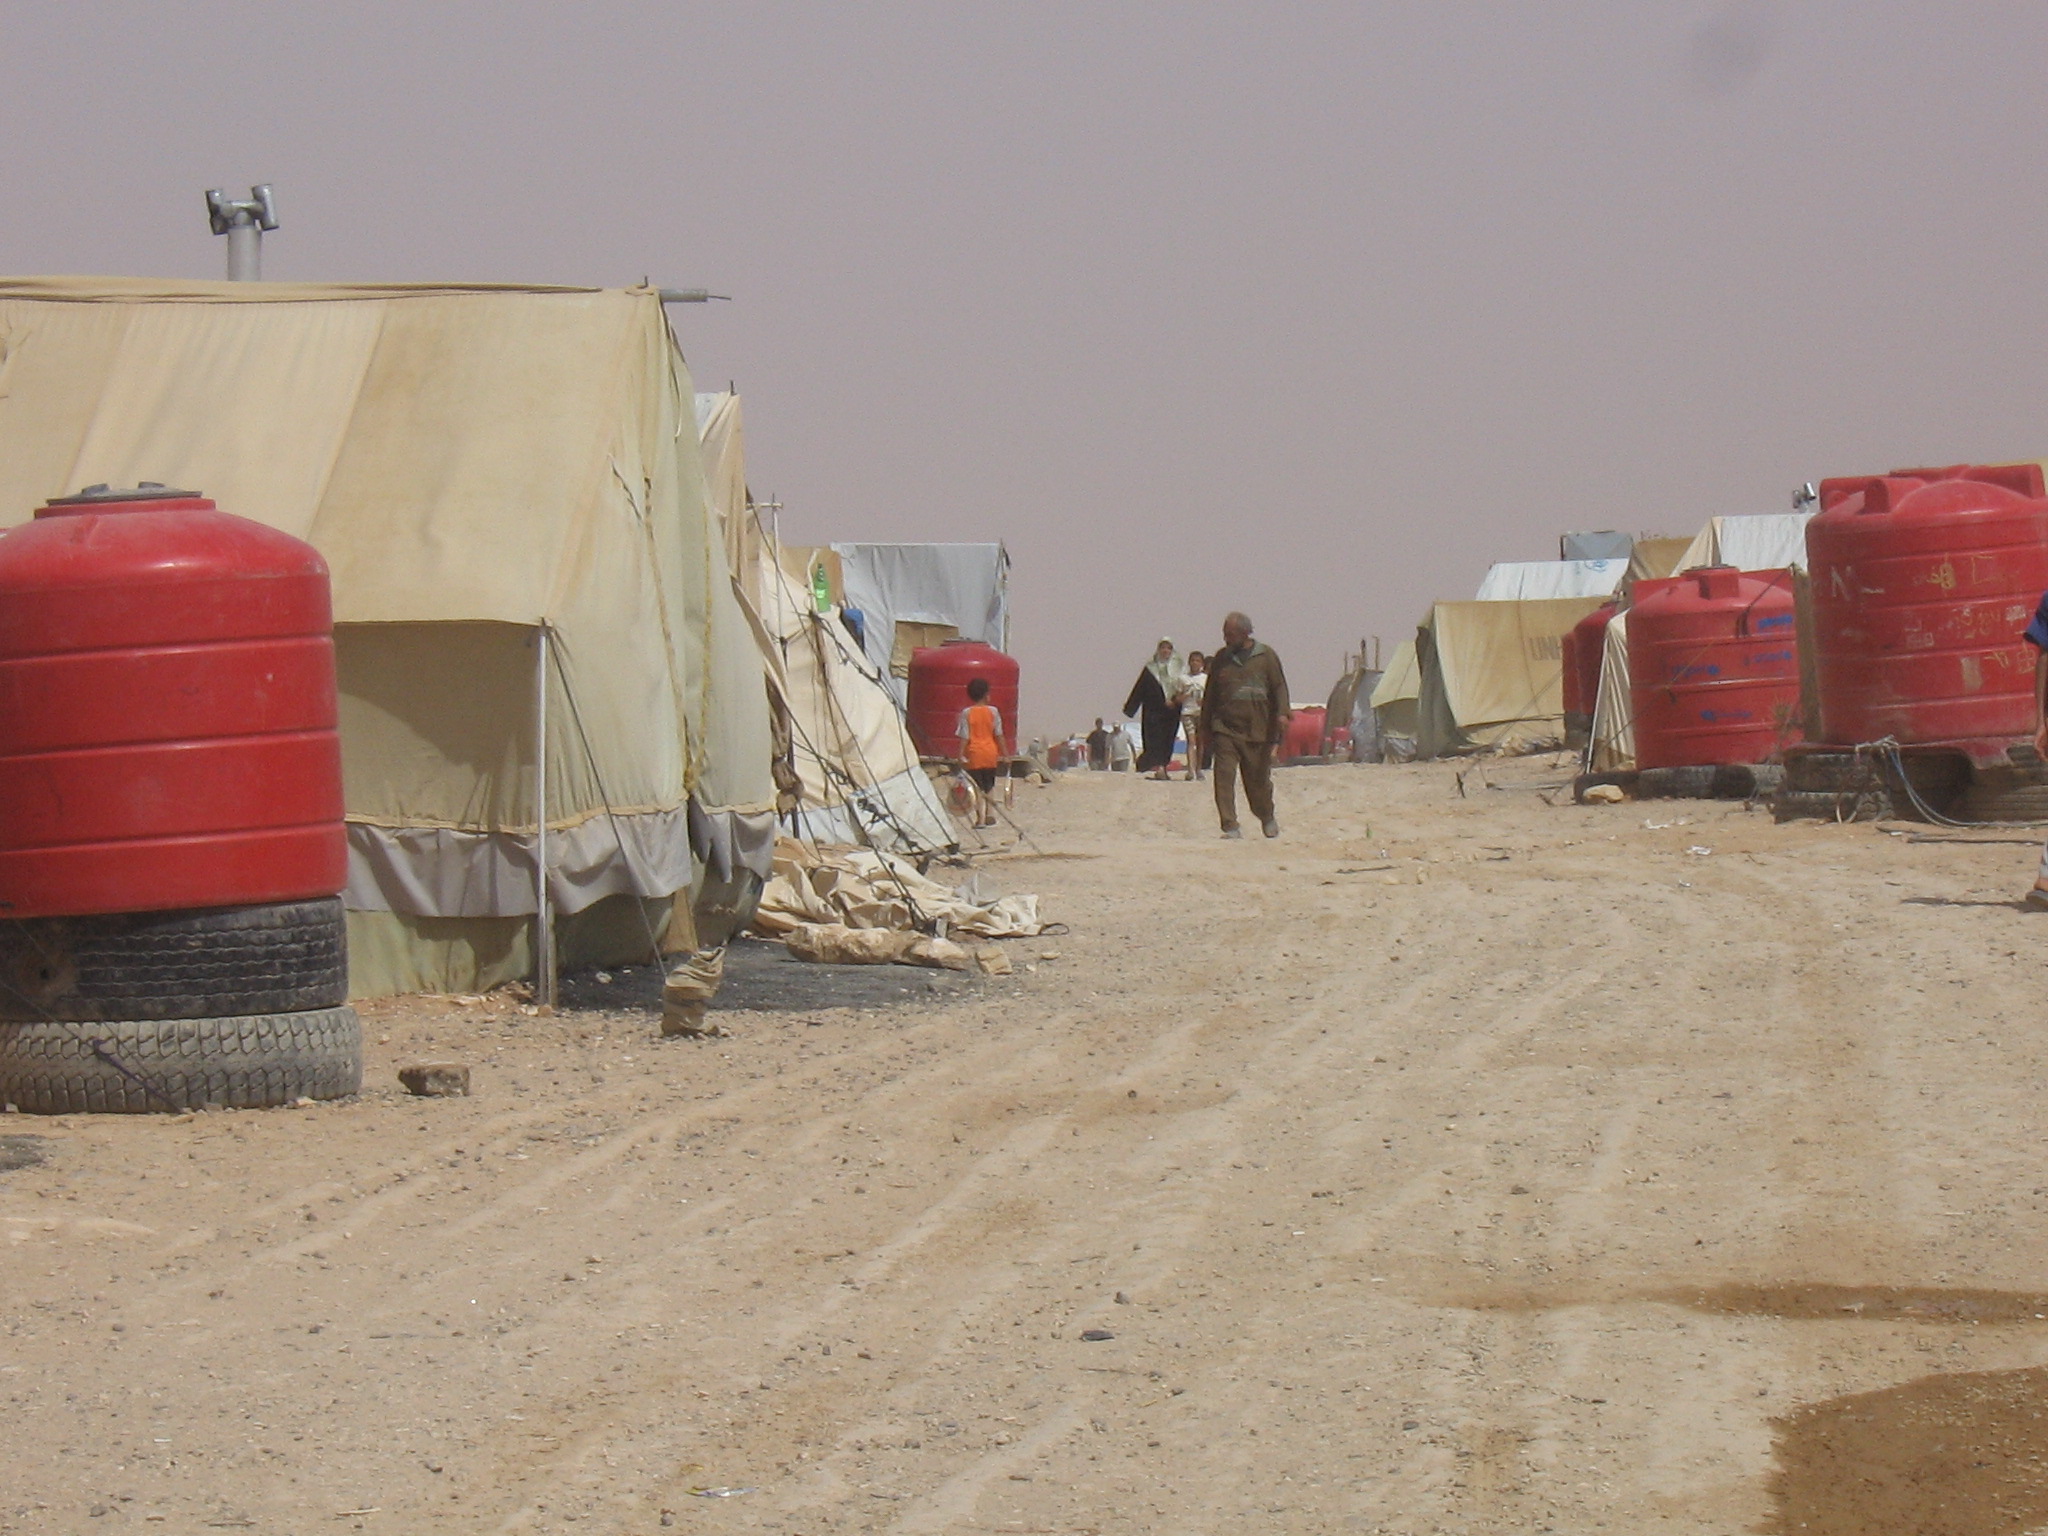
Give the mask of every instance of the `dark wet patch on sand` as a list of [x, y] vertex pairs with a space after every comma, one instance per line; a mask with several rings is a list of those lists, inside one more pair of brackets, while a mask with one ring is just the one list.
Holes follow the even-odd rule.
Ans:
[[1951, 1324], [2048, 1322], [2048, 1293], [1966, 1288], [1873, 1285], [1859, 1286], [1817, 1282], [1729, 1282], [1704, 1285], [1666, 1287], [1638, 1291], [1522, 1288], [1468, 1292], [1428, 1303], [1485, 1311], [1533, 1312], [1572, 1307], [1651, 1302], [1719, 1315], [1774, 1317], [1795, 1320], [1941, 1323]]
[[0, 1172], [9, 1172], [37, 1165], [46, 1160], [48, 1143], [45, 1138], [31, 1135], [0, 1135]]
[[1833, 1321], [1894, 1321], [1960, 1323], [2003, 1323], [2048, 1320], [2048, 1293], [2014, 1292], [1985, 1289], [1898, 1286], [1850, 1286], [1811, 1282], [1755, 1283], [1729, 1282], [1707, 1287], [1678, 1287], [1646, 1294], [1645, 1298], [1712, 1313]]
[[1815, 1403], [1774, 1421], [1777, 1470], [1769, 1483], [1775, 1511], [1766, 1529], [1775, 1536], [2015, 1536], [2048, 1524], [2048, 1367], [1941, 1375]]
[[[2019, 1536], [2048, 1529], [2048, 1366], [2023, 1369], [1933, 1375], [1892, 1387], [1815, 1402], [1772, 1421], [1777, 1468], [1768, 1482], [1774, 1510], [1763, 1530], [1770, 1536]], [[1631, 1291], [1567, 1287], [1470, 1292], [1432, 1302], [1484, 1311], [1537, 1312], [1569, 1307], [1657, 1303], [1718, 1315], [1824, 1322], [1877, 1322], [1955, 1326], [2048, 1323], [2048, 1293], [1965, 1288], [1732, 1281]]]

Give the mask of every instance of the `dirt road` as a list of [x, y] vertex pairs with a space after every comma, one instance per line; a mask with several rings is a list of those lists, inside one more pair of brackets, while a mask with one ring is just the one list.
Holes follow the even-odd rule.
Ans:
[[[2048, 1523], [2048, 1186], [2040, 955], [2048, 923], [2011, 905], [2035, 863], [2026, 837], [1791, 825], [1725, 804], [1547, 805], [1534, 787], [1562, 774], [1533, 760], [1465, 770], [1327, 767], [1282, 773], [1280, 842], [1216, 840], [1205, 787], [1076, 773], [1018, 810], [1046, 856], [987, 865], [1073, 932], [1010, 946], [1019, 976], [920, 992], [871, 1008], [730, 1012], [731, 1040], [663, 1043], [637, 1007], [531, 1018], [503, 999], [369, 1008], [372, 1093], [345, 1106], [176, 1118], [1, 1121], [0, 1223], [0, 1531], [1027, 1533], [2021, 1531]], [[439, 1055], [474, 1064], [475, 1098], [417, 1102], [393, 1091], [398, 1063]]]

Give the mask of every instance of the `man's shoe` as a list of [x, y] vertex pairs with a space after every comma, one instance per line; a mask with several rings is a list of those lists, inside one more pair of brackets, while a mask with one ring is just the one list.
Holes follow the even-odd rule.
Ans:
[[1241, 828], [1235, 824], [1222, 828], [1221, 837], [1228, 839], [1241, 839], [1243, 835]]
[[1269, 817], [1264, 820], [1262, 824], [1264, 835], [1268, 838], [1277, 838], [1280, 834], [1280, 828], [1277, 819]]
[[2038, 883], [2025, 896], [2024, 905], [2031, 910], [2048, 910], [2048, 888]]

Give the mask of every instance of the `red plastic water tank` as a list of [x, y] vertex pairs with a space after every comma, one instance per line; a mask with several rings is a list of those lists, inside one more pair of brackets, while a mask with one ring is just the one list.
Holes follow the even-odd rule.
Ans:
[[1000, 712], [1004, 728], [1003, 751], [1012, 756], [1016, 751], [1020, 666], [1014, 658], [980, 641], [953, 639], [940, 646], [914, 648], [909, 664], [907, 712], [909, 730], [921, 756], [933, 758], [958, 758], [958, 713], [968, 705], [967, 684], [976, 676], [986, 677], [991, 685], [988, 701]]
[[1638, 767], [1647, 768], [1764, 762], [1797, 734], [1799, 679], [1794, 596], [1789, 571], [1743, 573], [1731, 567], [1706, 567], [1654, 587], [1641, 583], [1628, 618], [1628, 657]]
[[1324, 755], [1323, 737], [1327, 706], [1313, 705], [1295, 711], [1285, 731], [1277, 755], [1278, 762], [1286, 763]]
[[1902, 743], [1958, 745], [1980, 760], [2001, 756], [2009, 743], [2031, 736], [2033, 652], [2019, 637], [2048, 583], [2048, 505], [2039, 464], [1898, 471], [1890, 476], [1827, 480], [1820, 487], [1821, 511], [1806, 525], [1822, 735], [1829, 743], [1852, 744], [1893, 737]]
[[38, 509], [33, 521], [0, 534], [0, 915], [26, 917], [230, 906], [332, 896], [346, 883], [346, 857], [328, 571], [318, 552], [298, 539], [225, 512], [195, 494], [148, 486], [123, 492], [97, 487]]
[[1581, 619], [1562, 639], [1563, 672], [1562, 676], [1563, 708], [1568, 728], [1589, 729], [1596, 702], [1608, 624], [1619, 610], [1618, 604], [1609, 602]]

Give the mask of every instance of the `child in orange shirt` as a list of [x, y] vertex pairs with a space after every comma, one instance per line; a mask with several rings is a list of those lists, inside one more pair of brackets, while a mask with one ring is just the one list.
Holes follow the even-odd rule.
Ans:
[[974, 677], [966, 685], [970, 704], [959, 714], [957, 732], [961, 758], [974, 788], [973, 825], [977, 828], [995, 827], [993, 792], [1001, 760], [1002, 718], [998, 709], [986, 703], [991, 688], [986, 677]]

